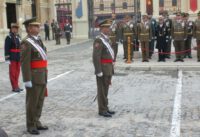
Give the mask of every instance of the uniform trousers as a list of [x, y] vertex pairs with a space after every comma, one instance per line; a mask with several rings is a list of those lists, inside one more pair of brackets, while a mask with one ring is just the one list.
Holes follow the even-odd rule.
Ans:
[[185, 51], [185, 56], [191, 56], [191, 45], [192, 37], [191, 37], [187, 38], [187, 40], [185, 42], [185, 47], [186, 53]]
[[200, 40], [197, 40], [197, 60], [200, 61]]
[[9, 70], [9, 75], [12, 88], [14, 90], [19, 88], [18, 82], [20, 73], [20, 62], [16, 61], [10, 61]]
[[46, 84], [36, 84], [32, 83], [33, 85], [33, 87], [31, 88], [26, 88], [26, 115], [27, 129], [37, 128], [38, 127], [42, 126], [39, 120], [41, 116], [43, 106], [45, 95], [46, 88]]
[[184, 55], [184, 51], [183, 53], [184, 49], [185, 40], [184, 42], [184, 40], [174, 40], [174, 43], [176, 55], [176, 59], [180, 60], [178, 59], [182, 60]]
[[148, 61], [149, 55], [149, 41], [141, 41], [141, 45], [142, 55], [142, 60], [144, 61]]
[[96, 76], [97, 84], [97, 91], [98, 107], [99, 113], [102, 113], [108, 111], [108, 97], [107, 99], [108, 94], [109, 86], [111, 82], [111, 76], [106, 76], [104, 75], [101, 77]]

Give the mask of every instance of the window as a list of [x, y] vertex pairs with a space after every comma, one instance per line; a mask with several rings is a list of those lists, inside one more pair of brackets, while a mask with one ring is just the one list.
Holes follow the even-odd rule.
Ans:
[[173, 14], [181, 9], [180, 7], [181, 3], [181, 0], [159, 0], [159, 8], [160, 14], [165, 10], [167, 10], [169, 14]]
[[127, 9], [128, 7], [128, 6], [127, 2], [123, 2], [122, 7], [123, 5], [123, 9]]
[[100, 8], [99, 6], [100, 10], [100, 11], [104, 11], [104, 4], [100, 4]]

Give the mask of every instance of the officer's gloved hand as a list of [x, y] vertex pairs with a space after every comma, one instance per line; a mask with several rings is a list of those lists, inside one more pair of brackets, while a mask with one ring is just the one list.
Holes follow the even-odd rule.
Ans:
[[98, 77], [102, 77], [103, 75], [102, 71], [101, 73], [98, 73], [97, 75]]
[[184, 38], [184, 42], [185, 41], [188, 39]]
[[10, 65], [10, 60], [5, 60], [5, 63]]
[[168, 42], [168, 40], [165, 41]]
[[123, 40], [121, 38], [120, 43], [123, 44]]
[[32, 88], [32, 82], [30, 81], [26, 81], [28, 82], [24, 82], [25, 87], [30, 88]]

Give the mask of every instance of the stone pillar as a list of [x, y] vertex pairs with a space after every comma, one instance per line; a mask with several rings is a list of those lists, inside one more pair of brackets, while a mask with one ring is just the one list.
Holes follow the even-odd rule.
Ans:
[[158, 17], [159, 15], [159, 0], [154, 0], [152, 1], [153, 3], [153, 15], [154, 17]]
[[56, 20], [56, 13], [55, 0], [49, 0], [49, 14], [50, 12], [49, 17], [51, 22], [53, 18], [54, 19]]
[[146, 14], [146, 0], [140, 0], [140, 5], [141, 15]]
[[189, 7], [188, 9], [189, 5], [187, 4], [189, 0], [185, 0], [183, 1], [184, 0], [180, 1], [181, 11], [182, 12], [188, 12], [188, 11]]
[[40, 23], [41, 21], [41, 7], [40, 0], [36, 0], [36, 13], [37, 19]]
[[82, 8], [83, 16], [79, 18], [77, 17], [76, 12], [78, 5], [78, 4], [80, 0], [72, 0], [72, 20], [73, 30], [72, 34], [73, 32], [73, 37], [76, 38], [88, 38], [89, 29], [88, 24], [89, 23], [88, 20], [88, 5], [86, 0], [82, 0]]

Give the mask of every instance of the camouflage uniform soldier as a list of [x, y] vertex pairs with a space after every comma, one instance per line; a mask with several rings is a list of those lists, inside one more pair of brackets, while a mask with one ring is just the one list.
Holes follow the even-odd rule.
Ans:
[[56, 22], [55, 29], [55, 35], [56, 45], [59, 44], [60, 45], [61, 44], [60, 40], [61, 34], [61, 30], [58, 24]]
[[187, 37], [186, 28], [185, 22], [183, 21], [181, 17], [181, 13], [179, 11], [176, 16], [176, 20], [173, 22], [172, 29], [172, 38], [174, 41], [174, 43], [173, 43], [175, 47], [176, 57], [175, 61], [173, 62], [175, 62], [179, 61], [184, 62], [183, 58], [184, 52], [183, 54], [184, 49], [185, 41]]
[[143, 15], [143, 22], [140, 23], [139, 26], [138, 30], [139, 40], [141, 42], [142, 56], [142, 62], [149, 62], [148, 57], [149, 59], [149, 42], [151, 41], [152, 35], [152, 31], [150, 23], [148, 19], [148, 16], [147, 15]]
[[197, 15], [198, 15], [198, 17], [195, 22], [194, 33], [194, 38], [196, 39], [197, 45], [197, 61], [200, 62], [200, 10]]
[[113, 68], [114, 52], [112, 48], [110, 40], [108, 36], [110, 30], [111, 20], [106, 20], [99, 24], [101, 33], [95, 40], [93, 46], [93, 61], [97, 83], [97, 97], [98, 103], [99, 115], [105, 117], [112, 117], [113, 113], [114, 114], [116, 113], [114, 111], [110, 111], [108, 107], [108, 97], [107, 99], [109, 87], [113, 73]]
[[167, 31], [168, 35], [169, 38], [166, 39], [168, 39], [166, 52], [169, 54], [166, 54], [166, 58], [168, 58], [169, 59], [171, 55], [171, 44], [172, 38], [171, 34], [172, 26], [172, 21], [169, 17], [168, 11], [164, 11], [163, 14], [165, 25], [167, 27]]
[[40, 23], [36, 22], [36, 18], [31, 18], [33, 19], [26, 20], [23, 24], [25, 25], [28, 35], [22, 40], [21, 45], [21, 64], [23, 79], [26, 89], [26, 121], [27, 131], [31, 134], [38, 135], [39, 133], [40, 135], [39, 130], [46, 130], [49, 128], [46, 126], [42, 125], [39, 119], [40, 119], [42, 111], [44, 99], [45, 98], [47, 81], [47, 61], [46, 48], [43, 44], [41, 40], [38, 36]]
[[186, 12], [184, 17], [185, 21], [187, 34], [187, 38], [185, 42], [185, 50], [188, 52], [186, 52], [184, 57], [187, 58], [185, 57], [192, 58], [191, 53], [191, 43], [193, 35], [194, 27], [194, 25], [193, 21], [188, 20], [189, 18], [189, 14], [187, 13]]
[[125, 22], [122, 28], [123, 40], [124, 56], [124, 60], [125, 58], [127, 62], [128, 56], [128, 43], [129, 45], [128, 41], [128, 37], [130, 37], [130, 51], [131, 61], [133, 57], [133, 36], [134, 22], [133, 24], [131, 16], [127, 15], [126, 15], [124, 19], [124, 23]]

